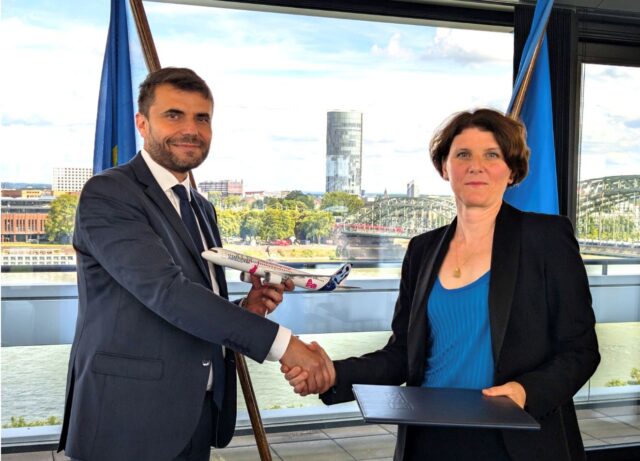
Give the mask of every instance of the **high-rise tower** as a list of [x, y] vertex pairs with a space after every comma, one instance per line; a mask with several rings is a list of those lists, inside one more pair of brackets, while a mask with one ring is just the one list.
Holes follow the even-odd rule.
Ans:
[[326, 192], [341, 191], [357, 195], [361, 195], [362, 137], [362, 113], [354, 111], [329, 111], [327, 115], [327, 140], [326, 163]]

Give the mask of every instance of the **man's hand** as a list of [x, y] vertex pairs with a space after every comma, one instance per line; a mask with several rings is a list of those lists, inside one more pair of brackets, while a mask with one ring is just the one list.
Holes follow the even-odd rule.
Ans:
[[308, 381], [310, 376], [309, 372], [305, 371], [302, 367], [298, 366], [291, 368], [283, 363], [280, 370], [285, 374], [285, 378], [294, 389], [295, 393], [305, 396], [311, 393], [323, 393], [336, 384], [336, 374], [333, 362], [323, 348], [317, 342], [313, 342], [306, 347], [311, 351], [320, 353], [327, 369], [329, 373], [329, 380], [321, 387], [313, 390]]
[[274, 311], [283, 299], [283, 293], [286, 291], [292, 291], [294, 287], [292, 280], [287, 280], [283, 283], [277, 284], [263, 284], [261, 278], [251, 274], [252, 287], [247, 296], [243, 307], [257, 315], [264, 316]]
[[[335, 384], [335, 372], [333, 364], [327, 355], [321, 347], [315, 343], [311, 345], [307, 345], [295, 336], [292, 336], [288, 347], [280, 361], [282, 365], [281, 370], [292, 370], [296, 369], [297, 382], [299, 385], [300, 392], [296, 391], [302, 395], [306, 395], [310, 393], [320, 393], [325, 391]], [[303, 381], [304, 377], [304, 384], [300, 383]]]
[[500, 386], [496, 386], [482, 390], [483, 395], [492, 397], [497, 396], [507, 396], [517, 404], [523, 410], [526, 402], [526, 392], [524, 388], [519, 382], [512, 381]]

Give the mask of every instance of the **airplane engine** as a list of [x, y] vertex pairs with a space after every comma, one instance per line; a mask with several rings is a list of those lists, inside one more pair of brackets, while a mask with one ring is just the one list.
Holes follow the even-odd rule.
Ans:
[[283, 279], [284, 278], [280, 275], [275, 273], [267, 272], [266, 272], [264, 277], [264, 281], [267, 283], [274, 284], [274, 285], [282, 283]]

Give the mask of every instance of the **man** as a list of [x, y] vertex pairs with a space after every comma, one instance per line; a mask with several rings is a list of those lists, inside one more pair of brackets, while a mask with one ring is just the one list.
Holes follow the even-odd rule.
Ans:
[[323, 357], [296, 338], [291, 332], [264, 318], [265, 313], [273, 311], [293, 285], [262, 285], [257, 277], [247, 297], [236, 304], [228, 301], [223, 271], [201, 259], [202, 248], [221, 245], [213, 207], [189, 186], [188, 172], [201, 164], [209, 153], [213, 99], [207, 84], [190, 69], [168, 68], [151, 73], [141, 85], [135, 124], [144, 139], [144, 149], [128, 163], [94, 176], [84, 187], [78, 206], [73, 244], [77, 252], [79, 307], [75, 337], [70, 356], [65, 413], [59, 448], [74, 460], [95, 461], [209, 460], [210, 446], [225, 447], [234, 433], [236, 410], [235, 350], [259, 362], [267, 359], [306, 369], [320, 388], [331, 378]]

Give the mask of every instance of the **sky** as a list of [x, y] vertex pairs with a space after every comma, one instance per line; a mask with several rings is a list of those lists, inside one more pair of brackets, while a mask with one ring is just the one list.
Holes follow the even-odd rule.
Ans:
[[[421, 193], [449, 194], [449, 186], [435, 172], [428, 158], [428, 143], [435, 129], [452, 113], [478, 106], [505, 110], [511, 93], [512, 34], [390, 23], [145, 2], [146, 11], [162, 66], [190, 66], [208, 82], [214, 94], [213, 139], [209, 159], [194, 172], [196, 180], [242, 179], [246, 190], [301, 190], [320, 193], [325, 190], [326, 112], [333, 110], [355, 110], [363, 113], [362, 188], [367, 192], [405, 193], [407, 182], [415, 180]], [[50, 182], [54, 166], [91, 166], [99, 82], [108, 25], [109, 1], [4, 0], [0, 7], [0, 60], [17, 64], [0, 74], [0, 152], [12, 162], [2, 161], [0, 172], [1, 181]], [[581, 177], [598, 177], [605, 171], [620, 174], [638, 166], [640, 120], [631, 107], [630, 98], [611, 98], [601, 89], [616, 81], [616, 89], [639, 88], [638, 69], [599, 67], [585, 77], [586, 86], [598, 95], [589, 104], [598, 109], [583, 124], [598, 127], [582, 137], [589, 160], [582, 163]]]
[[583, 83], [585, 96], [581, 134], [581, 144], [580, 179], [586, 179], [617, 175], [640, 174], [640, 113], [638, 112], [637, 101], [640, 94], [640, 68], [588, 64], [585, 67]]

